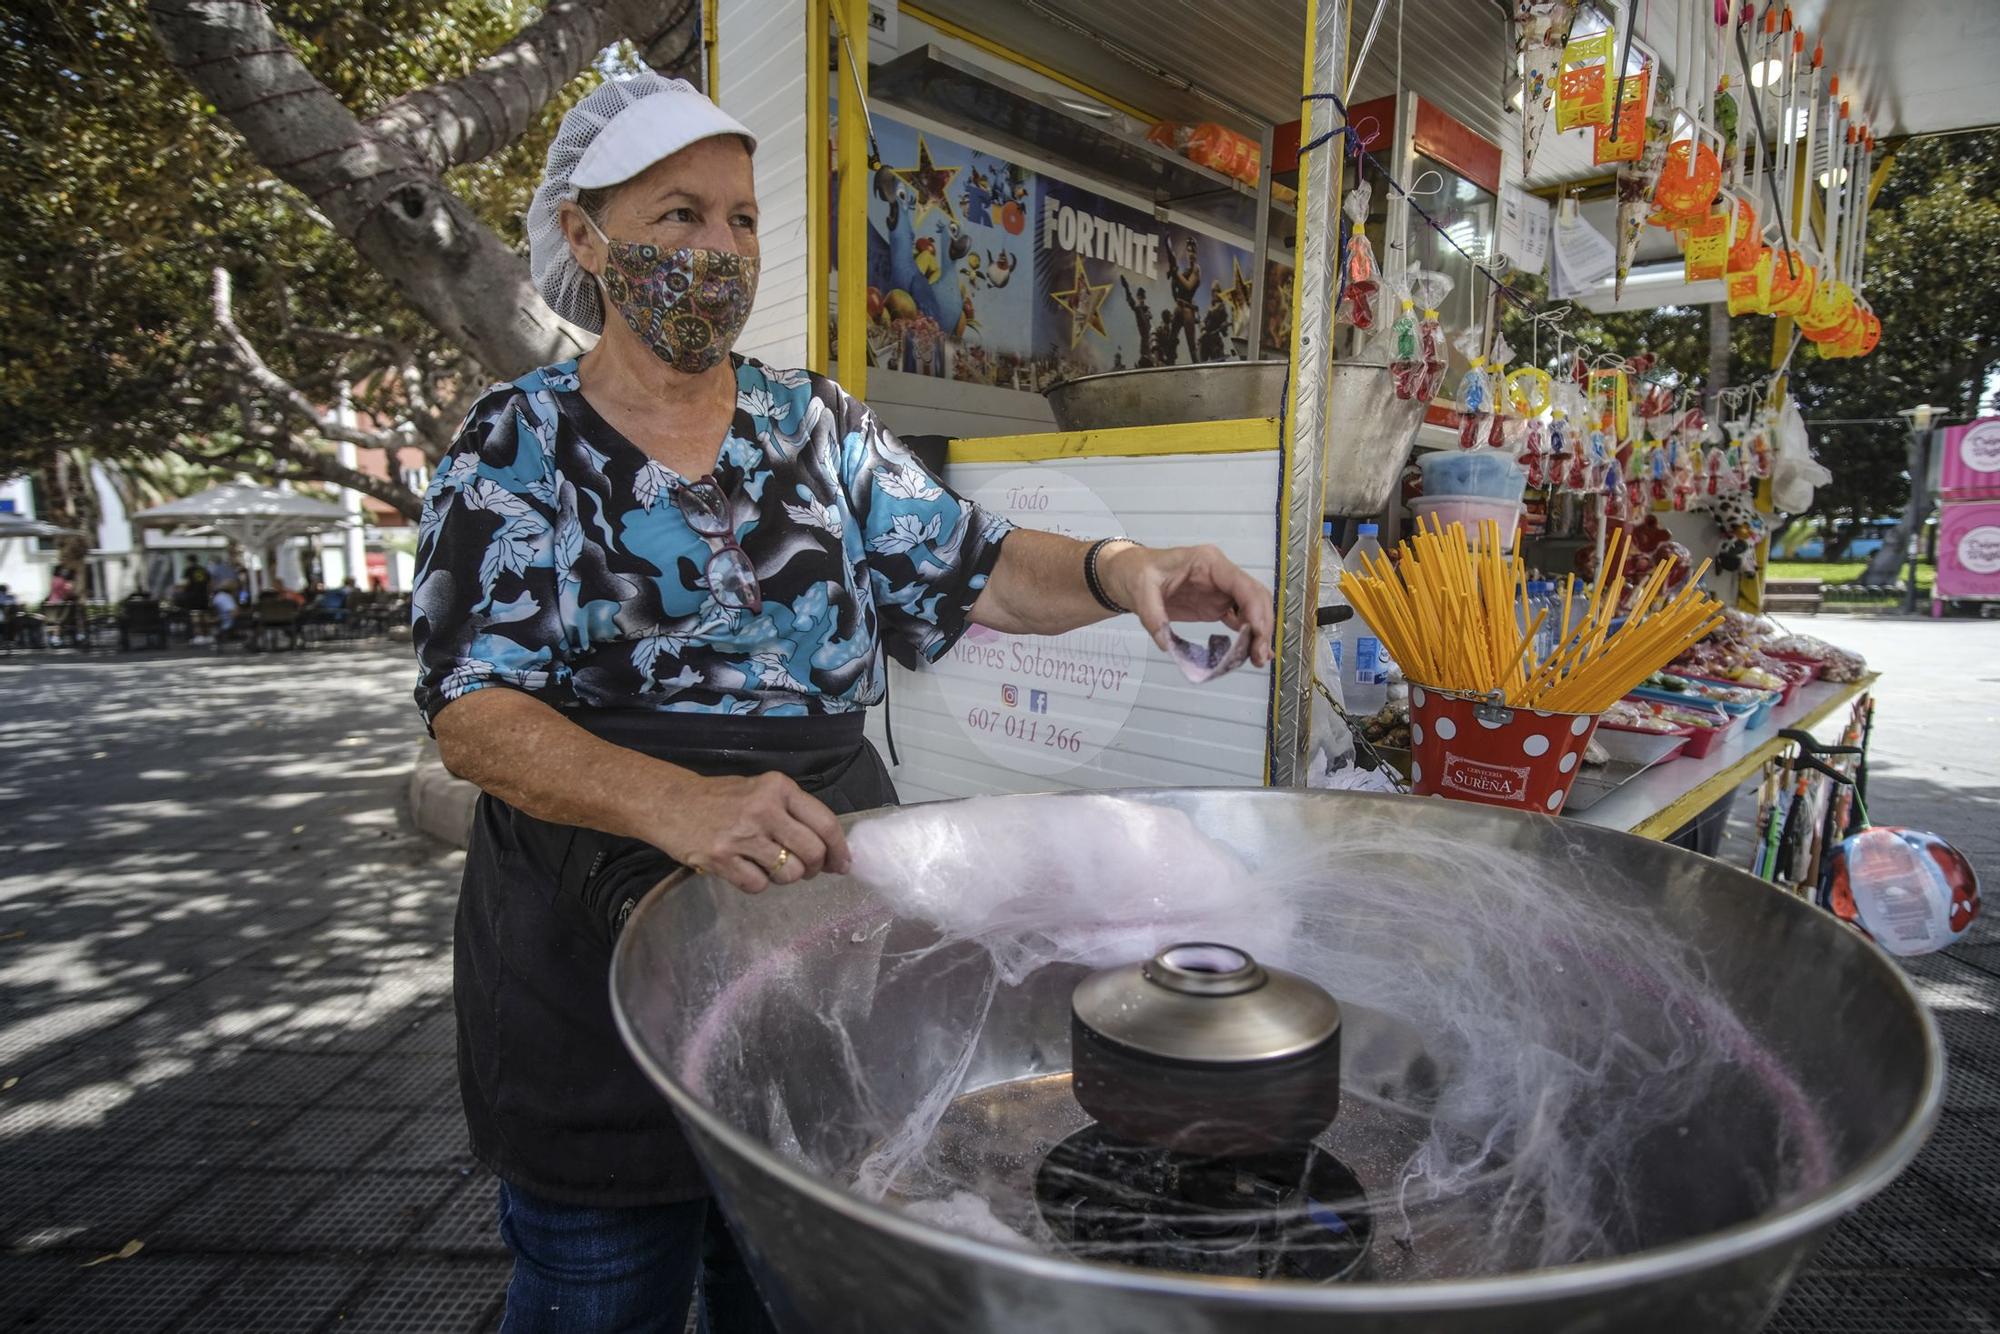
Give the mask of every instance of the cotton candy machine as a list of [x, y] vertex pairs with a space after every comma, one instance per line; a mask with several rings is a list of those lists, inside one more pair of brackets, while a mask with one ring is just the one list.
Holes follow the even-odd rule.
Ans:
[[[1070, 795], [919, 807], [853, 837], [918, 827], [950, 854], [914, 857], [910, 883], [873, 890], [839, 877], [748, 898], [705, 878], [660, 887], [636, 910], [619, 943], [612, 994], [628, 1043], [681, 1113], [787, 1331], [1438, 1331], [1745, 1331], [1757, 1328], [1827, 1227], [1893, 1178], [1917, 1151], [1936, 1114], [1943, 1072], [1935, 1029], [1890, 960], [1831, 917], [1718, 863], [1637, 839], [1495, 808], [1344, 793], [1176, 790], [1106, 798]], [[1112, 834], [1139, 811], [1129, 858]]]

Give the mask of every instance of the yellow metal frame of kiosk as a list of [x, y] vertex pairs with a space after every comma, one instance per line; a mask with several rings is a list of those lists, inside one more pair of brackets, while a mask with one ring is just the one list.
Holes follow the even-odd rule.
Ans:
[[1265, 452], [1280, 449], [1280, 421], [1275, 418], [1253, 418], [1214, 422], [958, 439], [949, 443], [948, 460], [957, 464], [1022, 463], [1085, 458], [1131, 458]]
[[[1631, 833], [1657, 840], [1672, 836], [1740, 786], [1791, 743], [1775, 735], [1742, 754], [1737, 760], [1679, 796], [1630, 829]], [[1877, 683], [1880, 673], [1869, 673], [1823, 701], [1809, 713], [1786, 724], [1787, 728], [1811, 731]]]

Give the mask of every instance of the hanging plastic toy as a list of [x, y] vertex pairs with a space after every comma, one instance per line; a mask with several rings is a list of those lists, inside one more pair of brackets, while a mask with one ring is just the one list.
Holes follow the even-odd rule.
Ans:
[[1589, 438], [1590, 468], [1590, 485], [1593, 490], [1601, 489], [1607, 474], [1615, 459], [1614, 442], [1608, 430], [1600, 425], [1592, 429]]
[[1372, 245], [1364, 231], [1372, 195], [1372, 187], [1364, 179], [1348, 190], [1343, 203], [1343, 210], [1349, 220], [1350, 233], [1346, 248], [1346, 274], [1338, 317], [1356, 329], [1366, 330], [1372, 328], [1375, 320], [1374, 305], [1379, 287], [1379, 281]]
[[1670, 500], [1671, 482], [1669, 454], [1665, 445], [1655, 445], [1649, 452], [1647, 462], [1647, 486], [1650, 499], [1653, 503], [1664, 504]]
[[1485, 434], [1487, 415], [1495, 410], [1492, 378], [1486, 368], [1486, 358], [1480, 350], [1480, 331], [1469, 329], [1454, 339], [1454, 345], [1469, 362], [1459, 384], [1457, 402], [1459, 414], [1459, 444], [1462, 449], [1472, 449], [1479, 446]]
[[1562, 459], [1562, 488], [1572, 493], [1583, 493], [1592, 490], [1590, 438], [1598, 420], [1594, 405], [1582, 389], [1574, 385], [1567, 385], [1563, 393], [1571, 412], [1565, 433], [1566, 447]]
[[1405, 401], [1415, 399], [1421, 376], [1415, 300], [1410, 282], [1392, 279], [1399, 301], [1399, 312], [1391, 328], [1392, 355], [1389, 364], [1396, 397]]
[[1412, 288], [1423, 314], [1417, 326], [1418, 351], [1421, 369], [1414, 396], [1425, 402], [1432, 400], [1440, 390], [1448, 361], [1448, 351], [1440, 320], [1440, 308], [1454, 287], [1454, 280], [1447, 274], [1434, 270], [1418, 270], [1413, 273]]
[[1727, 482], [1730, 492], [1739, 492], [1748, 486], [1751, 480], [1746, 448], [1741, 437], [1737, 436], [1730, 440], [1725, 453], [1725, 464], [1728, 474]]
[[1503, 335], [1496, 334], [1488, 360], [1487, 371], [1491, 406], [1486, 442], [1490, 447], [1502, 448], [1507, 445], [1511, 430], [1514, 441], [1520, 438], [1520, 425], [1507, 419], [1506, 410], [1509, 401], [1502, 392], [1508, 381], [1508, 367], [1516, 354]]
[[1684, 446], [1677, 441], [1671, 452], [1672, 490], [1672, 503], [1675, 511], [1686, 511], [1696, 493], [1700, 462], [1698, 445]]
[[1591, 456], [1586, 441], [1586, 433], [1579, 431], [1572, 434], [1569, 451], [1564, 465], [1563, 490], [1579, 494], [1592, 490]]

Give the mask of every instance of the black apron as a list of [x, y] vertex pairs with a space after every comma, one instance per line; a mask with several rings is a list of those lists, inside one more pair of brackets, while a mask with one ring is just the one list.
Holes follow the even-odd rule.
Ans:
[[[460, 1085], [475, 1156], [511, 1184], [566, 1203], [607, 1206], [671, 1203], [703, 1197], [710, 1191], [667, 1100], [640, 1071], [615, 1030], [607, 983], [615, 936], [638, 899], [679, 864], [644, 842], [536, 819], [484, 793], [478, 800], [457, 913], [454, 980]], [[895, 789], [879, 756], [864, 738], [861, 713], [822, 717], [740, 718], [617, 710], [569, 709], [564, 715], [601, 738], [711, 777], [784, 772], [839, 815], [896, 803]]]

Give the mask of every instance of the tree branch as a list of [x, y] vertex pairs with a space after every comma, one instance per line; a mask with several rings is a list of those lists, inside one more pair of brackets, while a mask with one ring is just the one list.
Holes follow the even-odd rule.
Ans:
[[271, 369], [238, 326], [233, 315], [232, 284], [227, 269], [217, 265], [212, 271], [212, 304], [214, 319], [235, 362], [234, 372], [268, 400], [325, 437], [365, 447], [395, 449], [403, 442], [395, 431], [375, 432], [363, 431], [340, 422], [335, 414], [322, 411], [297, 389]]
[[[306, 475], [367, 495], [393, 507], [406, 518], [415, 522], [421, 515], [421, 497], [398, 481], [379, 477], [341, 463], [335, 454], [312, 445], [280, 427], [266, 427], [256, 433], [257, 441], [275, 454], [298, 466]], [[395, 454], [392, 449], [388, 456], [393, 466]]]
[[[304, 195], [442, 334], [471, 353], [490, 375], [503, 379], [582, 349], [540, 300], [520, 256], [443, 184], [426, 156], [364, 124], [307, 70], [277, 32], [261, 0], [148, 0], [147, 13], [167, 57], [216, 105], [246, 141], [255, 158]], [[621, 0], [658, 5], [665, 0]], [[592, 0], [601, 9], [613, 0]]]
[[462, 78], [415, 90], [388, 103], [364, 123], [370, 133], [401, 144], [435, 173], [488, 157], [522, 136], [555, 93], [587, 67], [594, 56], [619, 36], [615, 6], [603, 0], [554, 0], [540, 18]]
[[[212, 302], [215, 321], [236, 364], [234, 370], [246, 385], [324, 438], [382, 450], [392, 465], [407, 439], [396, 429], [370, 433], [344, 424], [335, 413], [322, 411], [295, 387], [271, 370], [234, 320], [230, 275], [219, 265], [212, 271]], [[281, 426], [259, 424], [251, 411], [245, 411], [249, 434], [277, 454], [293, 462], [311, 475], [379, 499], [413, 519], [421, 512], [419, 499], [399, 482], [375, 476], [340, 463], [336, 455], [306, 443]]]

